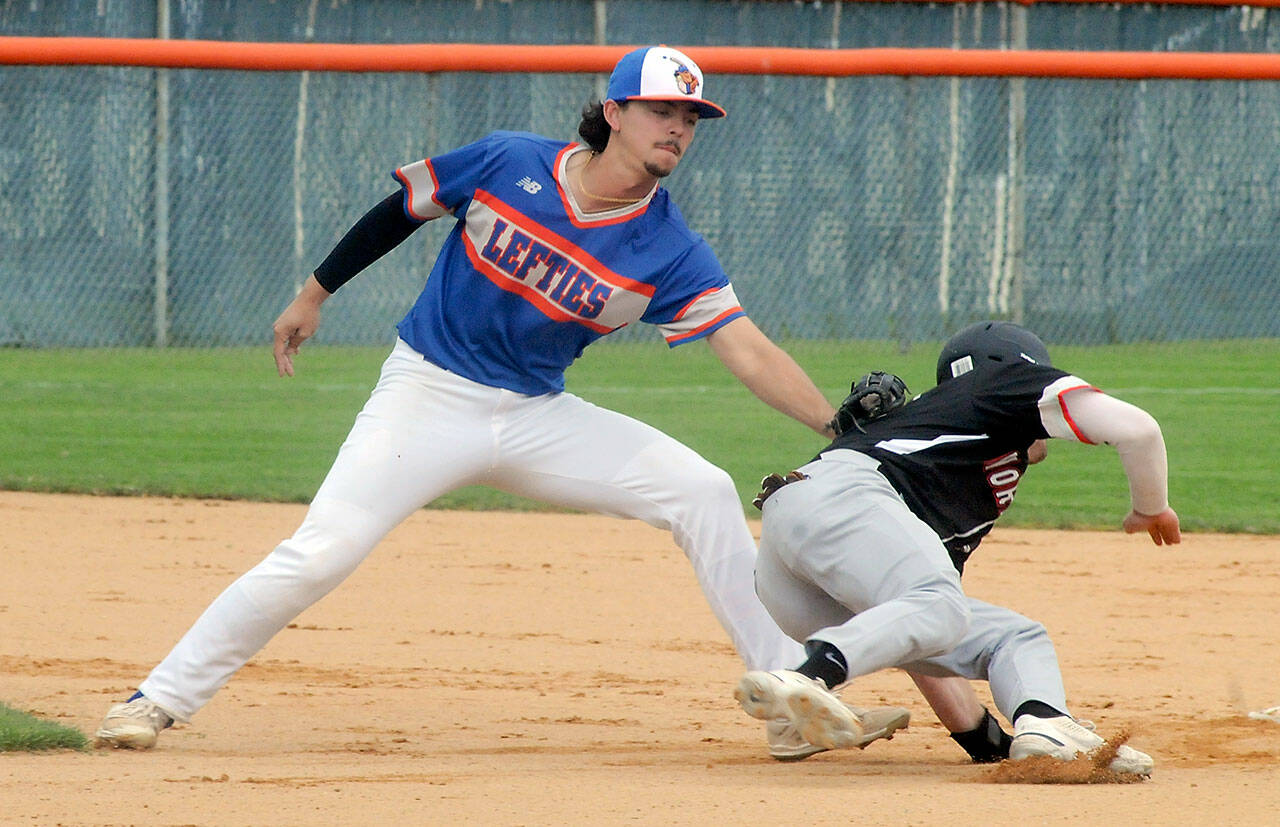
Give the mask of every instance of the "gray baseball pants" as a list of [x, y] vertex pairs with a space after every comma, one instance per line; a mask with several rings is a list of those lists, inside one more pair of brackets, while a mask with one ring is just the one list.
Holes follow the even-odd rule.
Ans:
[[955, 675], [989, 682], [995, 704], [1007, 719], [1026, 700], [1038, 700], [1066, 712], [1065, 693], [1055, 651], [1044, 626], [1015, 612], [965, 595], [958, 575], [937, 533], [913, 514], [870, 457], [854, 450], [833, 450], [798, 470], [810, 478], [781, 488], [764, 503], [762, 534], [756, 572], [756, 588], [760, 599], [783, 631], [798, 642], [821, 641], [835, 646], [846, 659], [849, 680], [890, 667], [937, 676]]

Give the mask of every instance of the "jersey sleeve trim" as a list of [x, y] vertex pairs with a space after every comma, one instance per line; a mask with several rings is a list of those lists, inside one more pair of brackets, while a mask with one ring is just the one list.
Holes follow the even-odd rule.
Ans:
[[439, 182], [430, 159], [426, 159], [399, 168], [393, 172], [393, 176], [405, 190], [404, 208], [408, 216], [420, 222], [424, 222], [447, 214], [452, 211], [438, 200]]
[[682, 319], [698, 301], [722, 288], [710, 288], [697, 295], [676, 313], [674, 317], [674, 321], [678, 321]]
[[684, 333], [665, 337], [669, 346], [674, 347], [706, 336], [733, 320], [737, 318], [746, 316], [744, 308], [735, 307], [717, 316], [710, 321], [694, 329]]
[[670, 322], [658, 322], [663, 337], [671, 347], [705, 336], [736, 318], [746, 315], [731, 285], [725, 284], [704, 290], [695, 296], [676, 312]]
[[1096, 387], [1073, 375], [1065, 375], [1045, 387], [1038, 404], [1042, 426], [1051, 437], [1069, 439], [1090, 445], [1095, 444], [1084, 435], [1072, 416], [1064, 398], [1070, 391], [1081, 390], [1100, 392]]

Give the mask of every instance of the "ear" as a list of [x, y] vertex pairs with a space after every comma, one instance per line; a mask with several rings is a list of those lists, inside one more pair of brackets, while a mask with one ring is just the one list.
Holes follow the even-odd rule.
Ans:
[[613, 131], [620, 131], [620, 117], [623, 106], [616, 101], [610, 99], [603, 102], [603, 116]]

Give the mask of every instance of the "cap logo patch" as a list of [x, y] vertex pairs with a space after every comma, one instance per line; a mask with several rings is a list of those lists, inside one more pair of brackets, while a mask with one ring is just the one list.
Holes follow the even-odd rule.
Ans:
[[698, 80], [695, 74], [684, 64], [677, 61], [673, 58], [668, 56], [665, 58], [676, 63], [676, 68], [673, 73], [677, 87], [682, 94], [691, 95], [697, 94]]

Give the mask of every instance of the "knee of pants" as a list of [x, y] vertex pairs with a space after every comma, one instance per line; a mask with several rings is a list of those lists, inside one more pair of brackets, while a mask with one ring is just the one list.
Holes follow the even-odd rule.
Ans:
[[275, 603], [290, 606], [299, 611], [329, 593], [357, 568], [382, 535], [376, 531], [358, 531], [355, 524], [340, 527], [331, 520], [308, 518], [292, 537], [282, 543], [250, 573], [245, 584], [254, 598], [264, 605]]
[[1043, 640], [1048, 641], [1049, 637], [1046, 627], [1041, 623], [1022, 616], [1022, 623], [1013, 628], [1006, 637], [1007, 641], [1015, 643], [1024, 643]]
[[736, 522], [744, 521], [742, 504], [733, 481], [727, 472], [708, 462], [702, 462], [683, 467], [666, 482], [670, 489], [668, 504], [675, 524], [687, 526], [706, 525], [728, 518]]
[[991, 628], [973, 639], [977, 646], [971, 658], [980, 679], [990, 680], [994, 661], [1013, 663], [1027, 656], [1044, 658], [1056, 662], [1052, 644], [1046, 628], [1040, 623], [1010, 611], [1003, 625], [984, 624]]
[[924, 648], [933, 650], [930, 656], [947, 652], [959, 645], [965, 638], [968, 633], [970, 624], [970, 610], [963, 592], [958, 589], [941, 588], [928, 590], [928, 610], [935, 618], [933, 640], [923, 642]]
[[342, 537], [333, 537], [329, 542], [300, 544], [295, 538], [284, 542], [276, 550], [274, 554], [279, 557], [280, 571], [290, 579], [298, 590], [318, 596], [326, 594], [338, 585], [354, 571], [363, 555], [357, 558], [348, 553], [349, 545]]
[[677, 488], [684, 500], [700, 500], [706, 502], [732, 503], [741, 507], [734, 482], [727, 472], [707, 461], [696, 462], [682, 468], [672, 481], [673, 486]]

